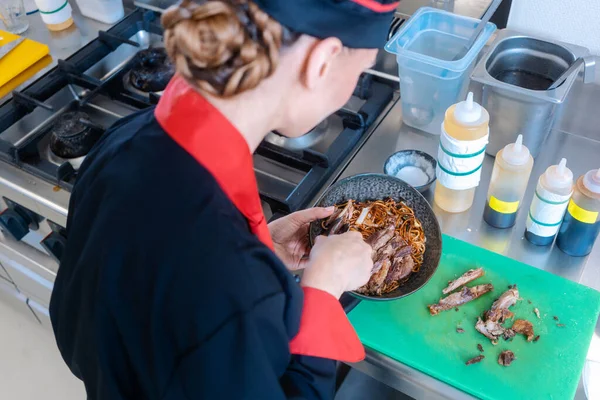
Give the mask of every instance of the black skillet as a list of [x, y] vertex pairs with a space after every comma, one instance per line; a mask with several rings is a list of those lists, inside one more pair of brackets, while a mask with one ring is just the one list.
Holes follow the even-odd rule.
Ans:
[[[385, 174], [362, 174], [349, 177], [335, 183], [326, 191], [317, 205], [323, 207], [343, 203], [350, 199], [358, 201], [380, 200], [391, 198], [397, 201], [402, 201], [414, 210], [416, 215], [422, 223], [427, 242], [424, 257], [424, 261], [417, 273], [411, 274], [407, 281], [392, 292], [379, 296], [373, 296], [350, 292], [354, 296], [361, 299], [381, 301], [398, 299], [414, 293], [426, 284], [436, 271], [441, 256], [442, 244], [441, 232], [437, 218], [426, 199], [415, 189], [400, 179]], [[324, 233], [319, 220], [311, 224], [309, 233], [311, 245], [317, 236]]]

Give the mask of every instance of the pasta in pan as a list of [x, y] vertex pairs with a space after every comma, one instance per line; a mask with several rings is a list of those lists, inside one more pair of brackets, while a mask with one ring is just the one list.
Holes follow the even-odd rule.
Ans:
[[[426, 245], [426, 239], [422, 225], [412, 209], [402, 202], [398, 202], [392, 199], [361, 202], [351, 201], [335, 205], [338, 214], [344, 214], [343, 209], [347, 213], [344, 217], [345, 230], [356, 231], [360, 232], [366, 241], [377, 232], [387, 228], [392, 222], [394, 225], [394, 236], [401, 238], [403, 242], [411, 246], [410, 255], [413, 261], [412, 272], [418, 272], [423, 261]], [[376, 291], [370, 290], [366, 284], [362, 292], [381, 294], [389, 293], [397, 288], [408, 277], [404, 276], [402, 280], [390, 280], [383, 276], [381, 282]], [[325, 231], [330, 231], [335, 222], [330, 219], [321, 221], [321, 226]], [[372, 278], [373, 279], [377, 271], [374, 271]], [[387, 275], [391, 270], [383, 272]]]

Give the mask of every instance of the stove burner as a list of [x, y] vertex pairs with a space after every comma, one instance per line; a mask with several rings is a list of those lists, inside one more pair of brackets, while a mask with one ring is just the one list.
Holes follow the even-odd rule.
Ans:
[[72, 158], [68, 159], [57, 156], [48, 146], [44, 153], [47, 158], [50, 162], [54, 164], [58, 167], [62, 165], [67, 162], [73, 167], [73, 170], [78, 171], [81, 165], [86, 157], [85, 155], [80, 157]]
[[76, 111], [66, 112], [59, 116], [51, 129], [50, 148], [53, 153], [59, 157], [67, 159], [71, 159], [84, 156], [88, 153], [99, 138], [102, 133], [92, 127], [90, 123], [86, 124], [90, 117], [85, 112]]
[[169, 59], [164, 48], [151, 48], [140, 51], [134, 56], [134, 65], [130, 71], [126, 75], [127, 78], [126, 83], [130, 83], [133, 88], [146, 93], [151, 92], [162, 92], [165, 88], [175, 72], [175, 67]]
[[294, 138], [285, 137], [276, 132], [270, 132], [265, 138], [266, 141], [272, 144], [280, 146], [289, 150], [303, 150], [314, 146], [323, 139], [329, 127], [329, 123], [328, 119], [325, 119], [314, 128], [302, 136]]

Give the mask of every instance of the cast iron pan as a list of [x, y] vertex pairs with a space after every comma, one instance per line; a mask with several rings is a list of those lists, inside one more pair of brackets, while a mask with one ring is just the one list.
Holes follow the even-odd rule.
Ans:
[[[326, 191], [317, 206], [325, 207], [345, 202], [350, 199], [358, 201], [379, 200], [391, 198], [397, 201], [403, 201], [414, 210], [416, 215], [423, 225], [425, 235], [427, 240], [424, 261], [417, 273], [411, 274], [408, 280], [394, 291], [380, 296], [370, 296], [354, 292], [350, 292], [356, 297], [369, 300], [394, 300], [412, 294], [425, 285], [433, 275], [438, 266], [441, 254], [442, 246], [441, 231], [436, 217], [428, 202], [419, 192], [400, 179], [385, 174], [362, 174], [349, 177], [337, 182]], [[319, 220], [310, 225], [310, 242], [314, 244], [314, 239], [323, 232]]]

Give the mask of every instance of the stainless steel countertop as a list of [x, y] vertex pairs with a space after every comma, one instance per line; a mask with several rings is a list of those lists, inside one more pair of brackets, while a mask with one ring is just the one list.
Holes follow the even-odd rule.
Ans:
[[[59, 59], [66, 59], [98, 36], [99, 31], [108, 29], [113, 25], [108, 25], [82, 16], [75, 2], [70, 2], [73, 10], [73, 18], [75, 22], [72, 26], [63, 31], [55, 32], [48, 30], [41, 18], [39, 12], [27, 16], [30, 24], [29, 28], [22, 36], [49, 46], [50, 52], [52, 59], [51, 63], [39, 71], [29, 79], [13, 90], [22, 90], [56, 66]], [[9, 100], [13, 96], [10, 94], [0, 98], [0, 105]]]
[[[591, 287], [600, 291], [600, 243], [597, 243], [590, 255], [582, 258], [570, 257], [555, 247], [540, 247], [533, 245], [524, 238], [525, 223], [528, 209], [538, 178], [549, 165], [558, 163], [561, 157], [568, 158], [568, 165], [576, 177], [591, 169], [599, 167], [600, 137], [598, 115], [594, 112], [600, 99], [600, 85], [584, 85], [578, 81], [564, 106], [557, 122], [535, 163], [521, 210], [515, 226], [511, 229], [496, 229], [486, 224], [482, 219], [494, 158], [489, 156], [485, 158], [480, 185], [477, 190], [474, 203], [470, 210], [459, 214], [448, 213], [433, 205], [444, 233], [449, 235]], [[387, 158], [396, 151], [407, 149], [422, 150], [436, 157], [440, 137], [422, 132], [403, 124], [401, 105], [398, 101], [342, 173], [340, 178], [366, 172], [383, 172], [383, 165]], [[465, 393], [374, 351], [369, 350], [367, 360], [354, 366], [375, 378], [416, 398], [470, 398]], [[600, 349], [595, 343], [587, 358], [600, 360]], [[581, 384], [576, 399], [586, 399]], [[598, 323], [594, 342], [600, 342], [600, 325]], [[433, 188], [424, 195], [433, 204]]]

